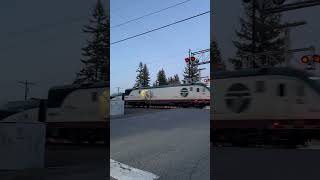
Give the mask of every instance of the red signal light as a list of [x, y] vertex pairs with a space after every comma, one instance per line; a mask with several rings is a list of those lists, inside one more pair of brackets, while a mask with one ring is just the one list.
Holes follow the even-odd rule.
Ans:
[[309, 56], [304, 56], [301, 58], [301, 62], [304, 63], [308, 63], [309, 61]]
[[189, 62], [189, 58], [185, 58], [185, 62], [189, 63], [187, 62]]
[[320, 56], [318, 55], [313, 55], [313, 61], [319, 63], [320, 63]]
[[191, 61], [195, 61], [197, 59], [195, 57], [191, 57]]

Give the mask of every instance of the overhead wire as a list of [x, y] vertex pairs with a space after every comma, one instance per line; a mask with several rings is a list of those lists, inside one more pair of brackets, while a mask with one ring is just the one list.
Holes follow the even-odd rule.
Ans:
[[122, 26], [135, 21], [139, 20], [152, 15], [156, 14], [169, 9], [179, 6], [188, 2], [192, 0], [185, 0], [187, 1], [180, 2], [175, 4], [159, 10], [157, 11], [152, 12], [141, 16], [130, 20], [124, 22], [116, 25], [111, 26], [110, 28], [114, 28]]
[[109, 44], [111, 45], [119, 43], [125, 41], [141, 36], [158, 30], [171, 26], [176, 24], [181, 23], [188, 20], [204, 15], [210, 13], [210, 11], [206, 11], [206, 12], [201, 13], [190, 17], [185, 19], [174, 22], [161, 27], [150, 30], [136, 35], [125, 38], [111, 43]]

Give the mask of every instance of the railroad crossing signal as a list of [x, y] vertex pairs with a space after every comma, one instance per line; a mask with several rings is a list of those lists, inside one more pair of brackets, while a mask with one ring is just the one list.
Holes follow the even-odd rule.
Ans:
[[193, 55], [192, 57], [188, 58], [190, 57], [185, 58], [185, 62], [190, 64], [191, 63], [196, 61], [196, 59]]
[[316, 63], [320, 63], [320, 55], [316, 54], [315, 53], [312, 57], [311, 59], [311, 57], [306, 55], [301, 57], [301, 62], [305, 64], [311, 63], [312, 61]]

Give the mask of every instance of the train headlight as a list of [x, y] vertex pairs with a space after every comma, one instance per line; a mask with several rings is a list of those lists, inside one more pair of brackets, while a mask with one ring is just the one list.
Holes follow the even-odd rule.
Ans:
[[150, 96], [150, 92], [147, 90], [142, 90], [140, 94], [141, 97], [144, 98], [149, 98]]

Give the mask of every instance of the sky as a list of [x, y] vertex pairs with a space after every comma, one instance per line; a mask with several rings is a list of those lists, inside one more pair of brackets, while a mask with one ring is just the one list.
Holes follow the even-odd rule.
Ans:
[[[111, 70], [110, 83], [111, 93], [117, 92], [117, 86], [122, 92], [128, 88], [132, 88], [135, 82], [136, 72], [139, 62], [142, 62], [148, 66], [151, 77], [151, 85], [156, 79], [156, 75], [159, 70], [163, 68], [165, 70], [167, 77], [178, 74], [181, 80], [185, 65], [184, 59], [188, 56], [188, 50], [195, 51], [208, 49], [210, 44], [210, 15], [208, 14], [171, 26], [167, 28], [126, 41], [116, 44], [111, 45]], [[192, 0], [181, 5], [125, 25], [123, 26], [112, 28], [110, 33], [111, 39], [111, 43], [128, 37], [184, 19], [210, 10], [210, 0]], [[124, 0], [111, 0], [110, 9], [110, 20], [111, 26], [116, 25], [141, 16], [173, 5], [185, 1], [183, 0], [136, 0], [132, 1]], [[207, 68], [202, 72], [201, 76], [209, 76], [209, 65], [204, 65], [200, 68]]]
[[0, 70], [1, 74], [0, 79], [1, 88], [0, 105], [7, 101], [24, 100], [24, 86], [17, 83], [17, 81], [23, 81], [27, 80], [38, 84], [30, 88], [30, 97], [43, 98], [47, 98], [48, 89], [53, 86], [69, 84], [74, 80], [76, 72], [80, 71], [81, 65], [80, 61], [81, 55], [81, 49], [85, 44], [86, 37], [81, 31], [83, 26], [87, 24], [93, 8], [97, 0], [70, 0], [66, 1], [62, 0], [49, 1], [37, 0], [22, 1], [14, 0], [2, 0], [0, 10], [0, 20], [1, 24], [0, 33]]
[[[239, 23], [239, 18], [243, 13], [243, 9], [241, 4], [242, 0], [221, 0], [219, 1], [215, 0], [211, 0], [213, 10], [211, 29], [211, 38], [216, 39], [220, 48], [222, 55], [223, 60], [226, 62], [229, 57], [234, 57], [235, 53], [235, 49], [231, 41], [236, 39], [235, 30], [240, 28]], [[308, 7], [308, 8], [289, 11], [283, 13], [283, 22], [289, 22], [302, 21], [304, 20], [308, 23], [304, 26], [301, 26], [291, 29], [291, 49], [308, 47], [314, 45], [316, 49], [316, 53], [319, 53], [320, 43], [319, 39], [320, 35], [320, 25], [318, 22], [318, 18], [320, 15], [320, 6], [313, 7]], [[301, 65], [300, 58], [308, 52], [301, 53], [296, 53], [291, 60], [290, 66], [298, 68], [304, 68], [305, 66]], [[288, 0], [284, 3], [289, 3], [294, 2], [293, 0]], [[227, 63], [227, 67], [231, 68], [230, 64]], [[317, 73], [320, 71], [320, 67], [318, 68]]]

